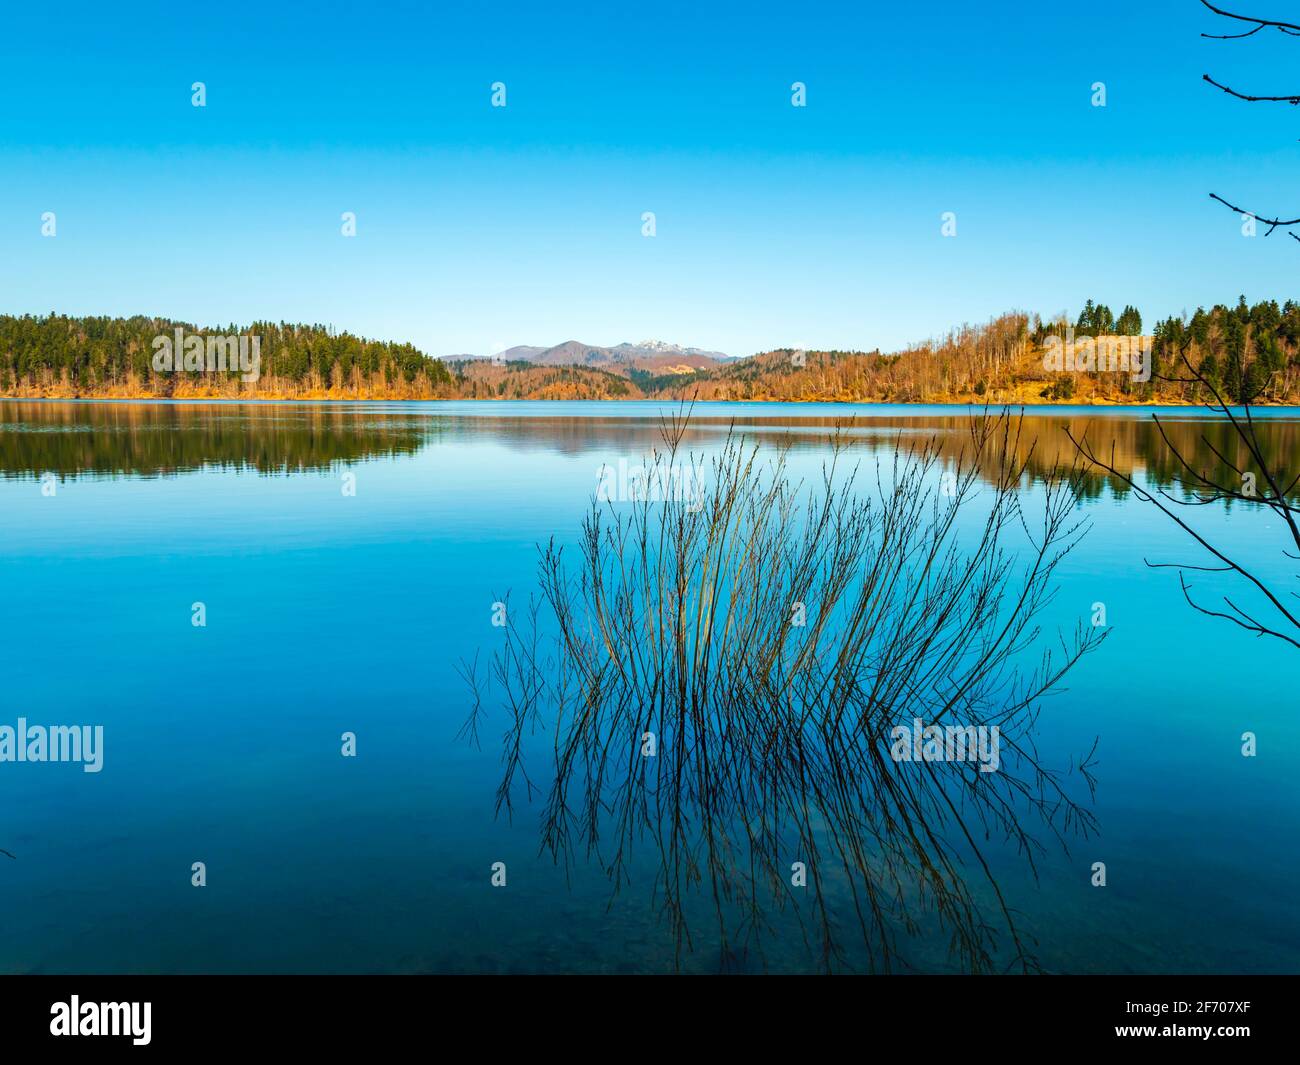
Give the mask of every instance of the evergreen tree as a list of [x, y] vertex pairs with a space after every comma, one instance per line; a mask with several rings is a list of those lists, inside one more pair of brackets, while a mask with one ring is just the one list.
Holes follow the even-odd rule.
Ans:
[[1140, 336], [1142, 331], [1142, 321], [1141, 316], [1137, 309], [1131, 305], [1126, 305], [1115, 324], [1115, 332], [1120, 335], [1131, 336]]

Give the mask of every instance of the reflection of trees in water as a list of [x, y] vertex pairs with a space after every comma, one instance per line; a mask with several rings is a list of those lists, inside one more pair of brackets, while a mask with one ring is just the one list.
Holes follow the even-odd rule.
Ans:
[[[412, 454], [433, 443], [485, 441], [517, 450], [599, 455], [648, 453], [661, 441], [658, 415], [537, 416], [454, 411], [435, 404], [208, 404], [72, 403], [0, 402], [0, 473], [30, 476], [42, 472], [158, 475], [195, 469], [206, 464], [280, 472], [317, 469], [380, 455]], [[731, 433], [766, 447], [812, 452], [825, 449], [827, 434], [841, 428], [845, 441], [869, 450], [891, 452], [899, 438], [932, 438], [942, 463], [951, 464], [967, 441], [970, 414], [965, 407], [951, 414], [860, 413], [850, 422], [850, 415], [767, 413], [746, 408], [733, 414], [695, 413], [681, 441], [686, 448], [717, 448]], [[1148, 417], [1033, 412], [1025, 415], [1026, 437], [1017, 444], [1026, 472], [1037, 479], [1075, 456], [1063, 429], [1069, 426], [1078, 438], [1090, 422], [1115, 444], [1115, 468], [1144, 476], [1165, 487], [1177, 483], [1183, 471]], [[1182, 453], [1226, 474], [1225, 458], [1242, 465], [1241, 444], [1222, 421], [1174, 415], [1161, 420]], [[1272, 459], [1300, 453], [1300, 420], [1266, 418], [1258, 421], [1261, 449]], [[1093, 469], [1079, 484], [1081, 495], [1094, 498], [1108, 488], [1121, 496], [1128, 490], [1121, 480]]]
[[402, 413], [360, 412], [337, 406], [172, 405], [168, 404], [9, 402], [0, 405], [0, 473], [9, 476], [36, 476], [48, 472], [63, 476], [86, 474], [159, 476], [211, 466], [279, 473], [328, 468], [335, 462], [351, 462], [378, 456], [416, 453], [428, 441], [429, 424]]
[[[841, 429], [846, 440], [872, 450], [892, 451], [899, 436], [933, 438], [944, 462], [950, 463], [966, 445], [971, 411], [965, 408], [952, 415], [877, 413], [823, 415], [746, 413], [722, 416], [695, 413], [681, 442], [690, 449], [715, 446], [733, 432], [763, 446], [816, 451], [825, 449], [827, 434]], [[1019, 445], [1026, 472], [1037, 479], [1049, 474], [1056, 466], [1073, 464], [1077, 453], [1064, 432], [1068, 426], [1077, 436], [1091, 422], [1115, 447], [1116, 467], [1166, 488], [1186, 481], [1185, 471], [1173, 457], [1150, 418], [1140, 415], [1042, 413], [1035, 411], [1023, 415], [1027, 430]], [[569, 454], [616, 451], [647, 453], [660, 442], [659, 417], [506, 417], [487, 415], [448, 419], [443, 428], [449, 438], [484, 438], [524, 450], [549, 450]], [[1224, 459], [1243, 465], [1248, 457], [1229, 425], [1215, 419], [1181, 416], [1176, 413], [1161, 418], [1166, 431], [1186, 455], [1193, 455], [1208, 468], [1231, 473]], [[1273, 457], [1300, 453], [1300, 419], [1266, 418], [1258, 420], [1261, 447]], [[1085, 498], [1095, 498], [1108, 489], [1122, 497], [1129, 489], [1120, 479], [1091, 470], [1083, 475], [1078, 489]]]
[[[539, 596], [513, 615], [486, 675], [467, 665], [477, 704], [466, 728], [478, 737], [486, 700], [499, 700], [508, 716], [498, 810], [540, 796], [542, 847], [567, 866], [584, 855], [598, 862], [618, 892], [648, 857], [656, 871], [655, 898], [670, 926], [679, 963], [701, 938], [697, 912], [702, 903], [725, 960], [763, 950], [776, 911], [792, 910], [807, 944], [830, 969], [865, 951], [874, 970], [903, 965], [901, 940], [935, 919], [950, 938], [952, 959], [965, 969], [1034, 968], [1032, 950], [988, 865], [990, 838], [1010, 841], [1032, 866], [1044, 831], [1061, 842], [1094, 823], [1064, 774], [1041, 765], [1031, 736], [1040, 701], [1102, 636], [1085, 627], [1043, 640], [1034, 619], [1052, 598], [1054, 568], [1080, 537], [1074, 471], [1046, 472], [1041, 511], [1029, 513], [1018, 488], [1032, 454], [1019, 420], [1005, 416], [966, 421], [961, 448], [942, 455], [933, 444], [897, 445], [860, 470], [842, 438], [817, 489], [805, 492], [786, 477], [783, 453], [764, 465], [752, 443], [731, 436], [711, 462], [687, 456], [679, 423], [653, 461], [661, 470], [692, 461], [704, 495], [592, 506], [574, 562], [554, 542], [541, 550]], [[895, 727], [923, 724], [999, 729], [1001, 756], [997, 772], [981, 772], [972, 760], [898, 762], [890, 755]], [[791, 884], [794, 861], [808, 865], [807, 891]], [[950, 461], [950, 496], [934, 486], [944, 460]], [[545, 731], [545, 755], [533, 753], [533, 732]]]

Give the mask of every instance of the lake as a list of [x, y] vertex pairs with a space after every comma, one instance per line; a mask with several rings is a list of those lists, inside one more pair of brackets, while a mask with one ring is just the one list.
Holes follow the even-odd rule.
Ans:
[[[615, 896], [598, 863], [577, 857], [566, 870], [540, 851], [538, 802], [516, 802], [512, 819], [495, 815], [504, 721], [489, 718], [477, 746], [458, 735], [474, 703], [458, 666], [500, 646], [492, 604], [523, 601], [536, 586], [539, 543], [576, 544], [603, 466], [640, 462], [672, 408], [650, 403], [144, 403], [0, 401], [0, 625], [5, 684], [0, 723], [103, 725], [102, 769], [91, 774], [74, 764], [0, 762], [0, 889], [0, 972], [712, 972], [723, 960], [708, 919], [698, 922], [690, 951], [676, 951], [640, 864]], [[1173, 571], [1146, 562], [1206, 562], [1184, 532], [1115, 483], [1091, 476], [1077, 509], [1091, 529], [1061, 565], [1046, 628], [1086, 623], [1103, 602], [1108, 636], [1043, 704], [1033, 738], [1043, 759], [1064, 772], [1095, 743], [1094, 835], [1045, 836], [1032, 870], [1014, 846], [989, 841], [990, 871], [1045, 970], [1077, 973], [1299, 971], [1300, 708], [1295, 650], [1192, 611]], [[779, 404], [699, 404], [692, 413], [686, 446], [715, 455], [730, 429], [767, 453], [786, 447], [790, 471], [816, 483], [838, 423], [864, 466], [902, 442], [933, 438], [944, 455], [969, 420], [966, 408]], [[1035, 472], [1073, 453], [1062, 426], [1083, 430], [1141, 485], [1169, 487], [1177, 471], [1146, 409], [1046, 407], [1025, 412], [1026, 506], [1036, 500]], [[1245, 564], [1290, 590], [1279, 520], [1219, 503], [1197, 509], [1195, 520]], [[768, 950], [730, 962], [744, 969], [816, 971], [820, 955], [798, 931], [799, 902], [772, 912]], [[1231, 440], [1196, 410], [1162, 410], [1171, 438], [1203, 458]], [[925, 920], [904, 942], [906, 964], [925, 972], [954, 969], [945, 936]], [[1270, 455], [1300, 455], [1300, 410], [1257, 411]], [[1231, 586], [1205, 573], [1197, 585], [1210, 597]], [[1258, 755], [1242, 757], [1242, 733], [1257, 735]], [[828, 869], [825, 890], [833, 906], [844, 901]], [[1092, 886], [1093, 863], [1105, 862], [1106, 887]], [[505, 887], [491, 884], [494, 862], [509, 870]], [[192, 886], [194, 862], [205, 863], [206, 886]], [[867, 969], [871, 960], [847, 949], [846, 964]], [[341, 756], [344, 733], [355, 735], [355, 757]]]

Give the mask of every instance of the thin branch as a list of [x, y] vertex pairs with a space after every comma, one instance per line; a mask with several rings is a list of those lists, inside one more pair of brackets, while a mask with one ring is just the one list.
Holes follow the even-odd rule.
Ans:
[[1275, 96], [1260, 96], [1243, 94], [1211, 78], [1208, 74], [1203, 74], [1203, 80], [1232, 96], [1248, 102], [1282, 102], [1300, 106], [1300, 94]]
[[1225, 596], [1224, 601], [1238, 616], [1219, 611], [1210, 610], [1196, 602], [1190, 595], [1190, 588], [1184, 575], [1180, 573], [1180, 582], [1185, 599], [1192, 608], [1205, 615], [1229, 621], [1248, 631], [1253, 632], [1257, 637], [1266, 635], [1280, 638], [1300, 648], [1300, 642], [1290, 637], [1267, 628], [1241, 610]]
[[1244, 210], [1233, 205], [1222, 197], [1214, 193], [1210, 193], [1210, 198], [1219, 201], [1236, 213], [1247, 215], [1269, 226], [1266, 236], [1270, 235], [1276, 228], [1300, 224], [1300, 218], [1291, 220], [1271, 219], [1259, 216], [1253, 212]]
[[[1140, 501], [1151, 503], [1187, 533], [1206, 551], [1257, 589], [1294, 630], [1300, 631], [1300, 618], [1290, 612], [1262, 580], [1216, 548], [1182, 518], [1130, 477], [1117, 468], [1113, 458], [1108, 462], [1100, 457], [1086, 440], [1086, 433], [1077, 440], [1070, 428], [1066, 426], [1065, 434], [1080, 455], [1091, 464], [1102, 469], [1125, 484]], [[1274, 636], [1300, 649], [1300, 641], [1282, 632], [1259, 625], [1257, 634]], [[1240, 423], [1233, 419], [1234, 426], [1241, 435]], [[1204, 613], [1213, 613], [1192, 603]]]
[[1201, 0], [1204, 6], [1214, 13], [1226, 18], [1256, 24], [1255, 28], [1246, 33], [1231, 35], [1214, 35], [1202, 33], [1202, 37], [1217, 39], [1236, 39], [1253, 35], [1263, 29], [1271, 27], [1276, 29], [1285, 34], [1295, 36], [1300, 35], [1300, 25], [1236, 14], [1217, 8], [1206, 0]]

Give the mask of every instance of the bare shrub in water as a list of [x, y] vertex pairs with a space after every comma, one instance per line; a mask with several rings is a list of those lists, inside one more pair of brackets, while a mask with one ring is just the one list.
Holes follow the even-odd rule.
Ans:
[[[469, 729], [477, 733], [484, 687], [499, 688], [509, 718], [497, 811], [510, 811], [519, 791], [544, 797], [542, 847], [567, 865], [579, 851], [601, 864], [617, 889], [633, 876], [633, 854], [646, 847], [658, 872], [654, 893], [671, 925], [678, 957], [693, 946], [687, 901], [699, 891], [726, 958], [742, 947], [761, 946], [770, 907], [792, 901], [805, 938], [829, 968], [844, 960], [844, 930], [862, 938], [873, 969], [888, 970], [899, 962], [898, 937], [938, 918], [963, 968], [1033, 967], [1032, 955], [981, 851], [992, 834], [1012, 839], [1032, 865], [1041, 845], [1026, 826], [1026, 813], [1058, 838], [1093, 827], [1091, 815], [1065, 791], [1063, 775], [1040, 766], [1030, 735], [1039, 702], [1102, 634], [1083, 626], [1048, 643], [1033, 620], [1053, 596], [1052, 574], [1083, 531], [1075, 515], [1074, 471], [1057, 471], [1044, 481], [1042, 514], [1025, 514], [1019, 489], [1033, 449], [1019, 446], [1020, 420], [1005, 414], [972, 417], [968, 440], [944, 469], [935, 440], [907, 446], [901, 436], [868, 477], [848, 460], [849, 439], [839, 433], [819, 486], [792, 484], [781, 451], [768, 463], [733, 433], [712, 461], [680, 453], [684, 418], [665, 423], [664, 448], [648, 460], [649, 482], [695, 486], [665, 499], [592, 504], [575, 566], [554, 542], [540, 549], [540, 589], [521, 624], [513, 621], [485, 679], [466, 668], [477, 698]], [[895, 762], [891, 730], [915, 722], [1000, 729], [998, 771], [984, 773], [973, 760]], [[535, 729], [551, 733], [544, 770], [536, 770], [526, 752]], [[790, 886], [793, 861], [807, 863], [808, 891]], [[988, 903], [982, 907], [963, 873], [976, 868]], [[1005, 544], [1011, 532], [1024, 537], [1019, 554]], [[647, 733], [655, 737], [655, 756], [642, 753]]]

